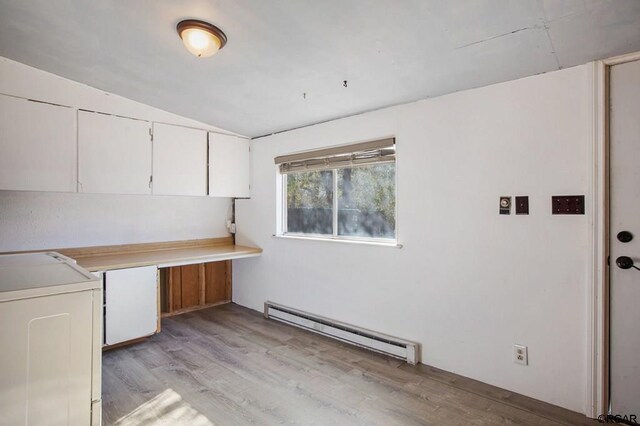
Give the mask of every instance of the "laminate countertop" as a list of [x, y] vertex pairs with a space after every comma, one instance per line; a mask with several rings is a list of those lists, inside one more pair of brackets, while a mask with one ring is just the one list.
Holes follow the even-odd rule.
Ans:
[[40, 250], [38, 251], [54, 251], [76, 260], [78, 265], [92, 272], [155, 265], [159, 267], [166, 267], [222, 261], [260, 256], [262, 252], [262, 248], [234, 245], [232, 238], [213, 238], [211, 239], [189, 240], [166, 242], [72, 248]]
[[225, 246], [188, 248], [120, 254], [91, 256], [75, 258], [78, 264], [91, 272], [154, 265], [161, 267], [166, 267], [228, 260], [259, 256], [263, 249], [234, 245]]

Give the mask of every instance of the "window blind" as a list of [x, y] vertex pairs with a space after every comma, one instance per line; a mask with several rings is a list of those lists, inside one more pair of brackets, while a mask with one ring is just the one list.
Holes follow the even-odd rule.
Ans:
[[395, 138], [384, 139], [322, 149], [280, 156], [274, 158], [275, 162], [279, 167], [281, 173], [291, 173], [295, 172], [328, 169], [343, 168], [378, 163], [384, 163], [395, 162]]

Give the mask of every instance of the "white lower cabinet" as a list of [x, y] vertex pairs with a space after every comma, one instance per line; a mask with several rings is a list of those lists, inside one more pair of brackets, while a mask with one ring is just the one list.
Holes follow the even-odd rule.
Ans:
[[156, 266], [147, 266], [109, 271], [105, 272], [105, 344], [111, 345], [154, 334], [157, 330], [158, 318], [158, 297], [157, 276], [158, 270]]

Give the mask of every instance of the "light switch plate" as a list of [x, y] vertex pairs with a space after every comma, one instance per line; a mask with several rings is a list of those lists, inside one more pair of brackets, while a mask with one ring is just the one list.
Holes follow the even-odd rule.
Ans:
[[504, 215], [509, 215], [511, 210], [511, 197], [509, 196], [502, 196], [500, 197], [499, 208], [499, 214]]

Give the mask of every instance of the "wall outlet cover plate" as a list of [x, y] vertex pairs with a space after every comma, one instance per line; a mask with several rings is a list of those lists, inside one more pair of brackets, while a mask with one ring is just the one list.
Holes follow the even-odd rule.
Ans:
[[513, 349], [513, 359], [515, 363], [523, 365], [528, 365], [528, 350], [527, 346], [518, 344], [514, 344]]
[[515, 199], [515, 214], [518, 215], [528, 215], [529, 213], [529, 200], [528, 196], [516, 196]]

